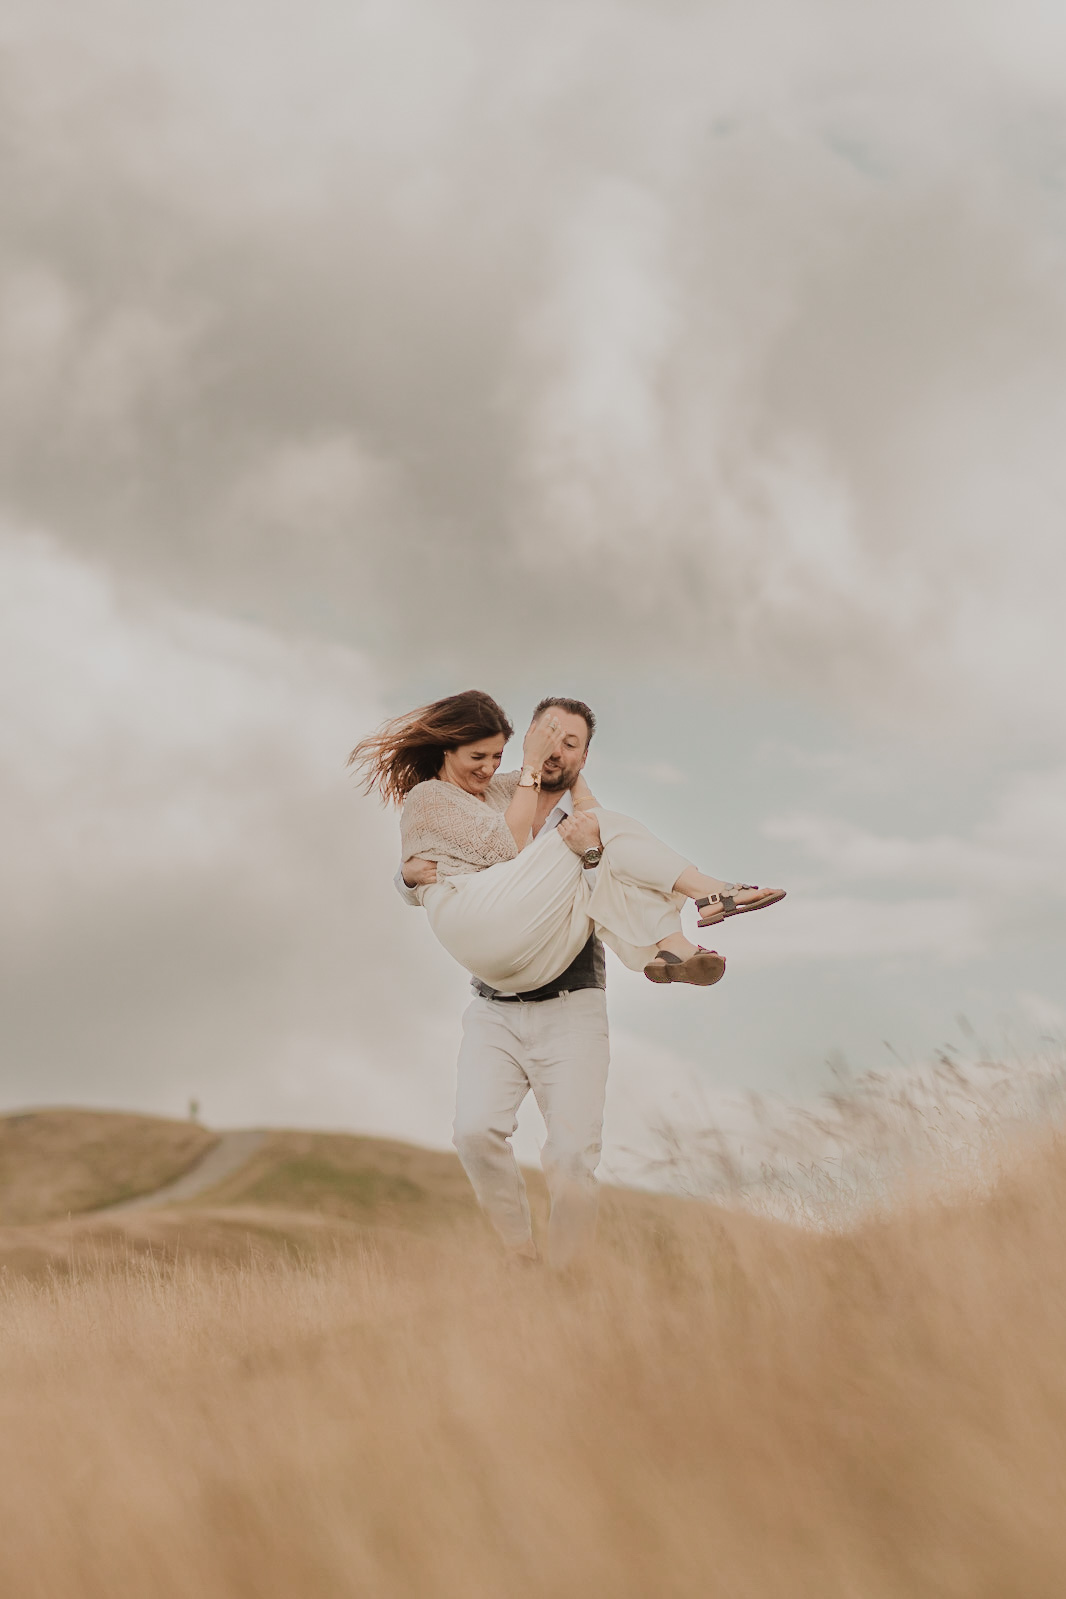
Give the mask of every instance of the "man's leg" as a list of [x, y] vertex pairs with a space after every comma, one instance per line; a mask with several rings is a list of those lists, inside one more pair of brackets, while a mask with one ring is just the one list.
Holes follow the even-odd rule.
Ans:
[[458, 1059], [457, 1099], [453, 1141], [480, 1204], [508, 1248], [516, 1253], [536, 1257], [525, 1185], [510, 1142], [516, 1127], [518, 1110], [529, 1089], [529, 1079], [520, 1062], [522, 1046], [517, 1030], [523, 1020], [518, 1014], [538, 1007], [475, 998], [463, 1016], [463, 1037]]
[[541, 1156], [551, 1198], [549, 1252], [553, 1266], [566, 1266], [590, 1248], [594, 1235], [598, 1197], [595, 1173], [600, 1158], [609, 1051], [605, 992], [589, 988], [525, 1008], [534, 1013], [527, 1057], [529, 1079], [546, 1124], [547, 1138]]

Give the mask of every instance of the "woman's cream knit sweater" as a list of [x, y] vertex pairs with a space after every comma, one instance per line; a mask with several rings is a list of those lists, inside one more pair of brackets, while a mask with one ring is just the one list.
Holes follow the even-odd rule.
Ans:
[[520, 773], [514, 772], [494, 776], [483, 800], [452, 784], [435, 778], [417, 785], [407, 795], [401, 817], [402, 861], [418, 855], [437, 862], [439, 878], [477, 872], [497, 863], [513, 859], [519, 852], [503, 814], [514, 795]]

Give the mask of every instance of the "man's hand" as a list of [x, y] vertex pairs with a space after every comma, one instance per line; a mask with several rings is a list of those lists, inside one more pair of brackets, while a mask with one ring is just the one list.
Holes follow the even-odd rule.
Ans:
[[559, 824], [557, 830], [560, 836], [571, 850], [578, 855], [583, 855], [587, 850], [602, 846], [598, 818], [590, 813], [578, 813], [563, 819]]
[[415, 856], [403, 862], [402, 869], [403, 880], [407, 887], [411, 888], [428, 886], [437, 882], [437, 863], [431, 860]]

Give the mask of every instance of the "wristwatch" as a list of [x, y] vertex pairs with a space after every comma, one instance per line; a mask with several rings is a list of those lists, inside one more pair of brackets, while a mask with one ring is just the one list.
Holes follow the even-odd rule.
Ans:
[[602, 846], [597, 846], [589, 849], [584, 852], [581, 857], [581, 861], [583, 869], [591, 869], [597, 867], [600, 863], [604, 852]]

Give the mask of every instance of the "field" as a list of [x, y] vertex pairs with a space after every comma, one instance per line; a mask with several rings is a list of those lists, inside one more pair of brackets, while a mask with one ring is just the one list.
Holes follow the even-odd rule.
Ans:
[[[985, 1155], [982, 1177], [896, 1201], [845, 1229], [813, 1231], [703, 1202], [607, 1191], [599, 1252], [587, 1272], [565, 1278], [501, 1263], [450, 1156], [372, 1140], [291, 1133], [272, 1134], [242, 1172], [183, 1208], [69, 1216], [70, 1173], [92, 1146], [100, 1192], [111, 1192], [99, 1120], [71, 1111], [64, 1126], [0, 1123], [5, 1193], [37, 1194], [31, 1217], [0, 1229], [0, 1449], [3, 1453], [0, 1593], [23, 1599], [322, 1599], [352, 1595], [402, 1599], [649, 1599], [883, 1599], [1050, 1599], [1066, 1589], [1066, 1145], [1053, 1130]], [[138, 1179], [173, 1176], [182, 1123], [147, 1125]], [[137, 1132], [133, 1118], [109, 1129], [127, 1169]], [[51, 1170], [57, 1204], [43, 1200]]]

